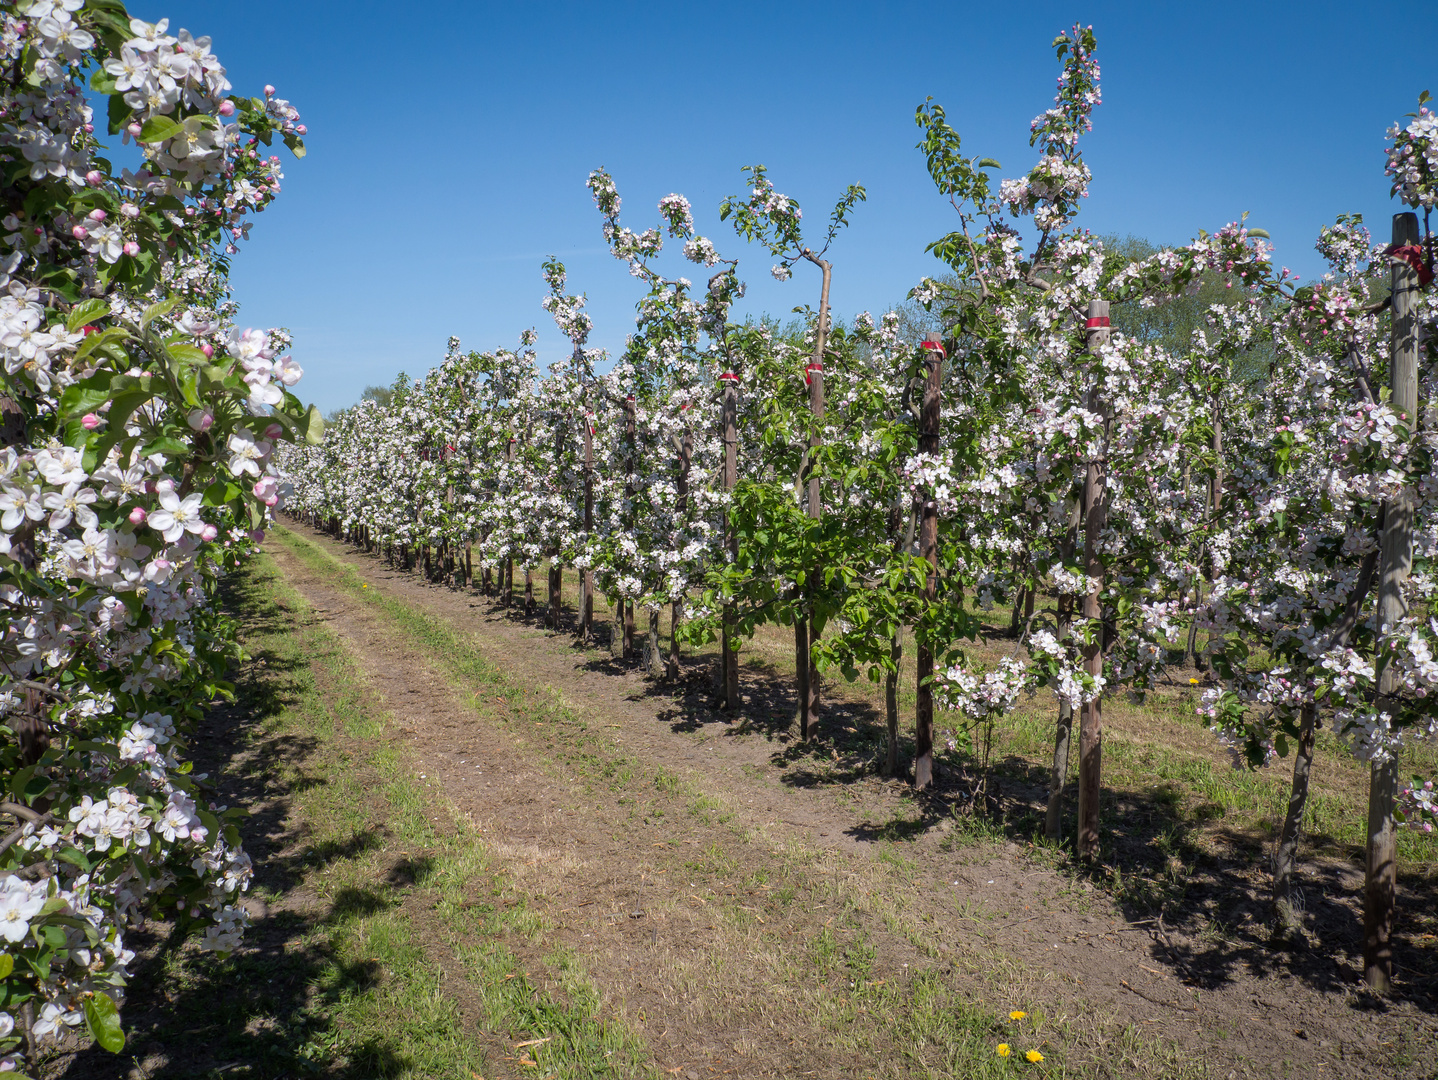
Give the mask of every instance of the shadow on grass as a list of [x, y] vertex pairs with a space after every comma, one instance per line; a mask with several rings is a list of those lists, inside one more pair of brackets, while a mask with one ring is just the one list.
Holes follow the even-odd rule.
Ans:
[[[635, 696], [655, 702], [658, 719], [677, 733], [691, 733], [722, 723], [725, 736], [760, 734], [777, 746], [769, 758], [782, 783], [795, 788], [820, 789], [867, 783], [902, 789], [912, 795], [906, 811], [885, 822], [857, 821], [846, 832], [864, 843], [915, 841], [945, 820], [955, 821], [954, 843], [985, 838], [1043, 849], [1039, 858], [1076, 882], [1098, 886], [1114, 898], [1132, 924], [1152, 928], [1152, 959], [1191, 986], [1214, 989], [1246, 972], [1261, 976], [1279, 969], [1321, 991], [1347, 990], [1360, 976], [1345, 958], [1361, 952], [1361, 899], [1354, 875], [1361, 879], [1362, 853], [1323, 833], [1306, 833], [1299, 895], [1309, 945], [1295, 949], [1277, 950], [1270, 944], [1269, 863], [1273, 838], [1225, 827], [1223, 805], [1197, 798], [1177, 780], [1139, 788], [1106, 788], [1101, 792], [1101, 852], [1091, 865], [1072, 858], [1074, 784], [1065, 792], [1066, 837], [1058, 849], [1042, 841], [1048, 769], [1012, 755], [985, 767], [969, 754], [939, 750], [932, 789], [912, 794], [909, 784], [914, 747], [909, 732], [901, 732], [899, 754], [905, 772], [894, 779], [881, 776], [887, 737], [882, 711], [865, 702], [826, 699], [811, 739], [798, 740], [793, 671], [745, 657], [742, 675], [743, 707], [733, 716], [719, 709], [716, 660], [686, 658], [678, 680], [646, 680]], [[1438, 1006], [1438, 871], [1419, 867], [1400, 871], [1395, 954], [1400, 993], [1432, 1011]], [[593, 641], [571, 643], [586, 656], [586, 672], [632, 676], [639, 662], [612, 655], [612, 621], [595, 624]], [[540, 628], [547, 625], [548, 611], [541, 601], [526, 613], [519, 588], [511, 605], [469, 589], [484, 617]], [[573, 632], [574, 613], [566, 608], [559, 632]]]
[[[325, 901], [306, 885], [306, 879], [339, 861], [360, 857], [384, 843], [382, 833], [359, 830], [346, 839], [307, 845], [291, 819], [293, 794], [326, 781], [305, 771], [320, 746], [315, 738], [265, 734], [266, 725], [298, 700], [287, 679], [273, 677], [303, 667], [259, 648], [238, 678], [236, 702], [207, 713], [194, 740], [195, 771], [209, 773], [226, 802], [253, 808], [241, 829], [256, 869], [249, 907], [257, 917], [241, 949], [224, 960], [198, 955], [179, 930], [152, 923], [160, 933], [128, 934], [126, 944], [140, 951], [123, 1014], [129, 1043], [119, 1056], [94, 1047], [57, 1057], [41, 1075], [66, 1080], [113, 1080], [122, 1075], [154, 1080], [323, 1077], [350, 1080], [398, 1076], [414, 1069], [415, 1061], [384, 1035], [346, 1039], [342, 1055], [337, 1049], [341, 1036], [332, 1019], [338, 1004], [374, 987], [386, 975], [375, 962], [342, 963], [335, 947], [351, 923], [400, 903], [399, 889], [424, 873], [417, 864], [400, 863], [374, 888], [343, 888]], [[221, 591], [225, 607], [241, 619], [247, 641], [293, 630], [289, 614], [251, 581], [232, 578]], [[256, 899], [268, 896], [273, 913]]]

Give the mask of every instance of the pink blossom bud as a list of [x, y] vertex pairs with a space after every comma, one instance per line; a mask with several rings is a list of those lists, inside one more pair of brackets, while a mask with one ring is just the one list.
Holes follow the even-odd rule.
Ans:
[[140, 214], [140, 210], [138, 206], [130, 202], [126, 202], [121, 204], [120, 210], [123, 215], [132, 219], [138, 218]]
[[81, 420], [82, 426], [88, 430], [94, 430], [99, 427], [102, 421], [100, 417], [94, 413], [87, 413]]
[[215, 539], [219, 531], [215, 525], [207, 523], [200, 532], [201, 539], [205, 541], [211, 541]]
[[142, 129], [140, 123], [133, 122], [126, 127], [126, 131], [132, 136], [137, 137], [140, 135]]
[[100, 186], [104, 181], [104, 176], [99, 170], [92, 170], [86, 173], [86, 182], [91, 186]]
[[80, 225], [76, 225], [70, 230], [75, 239], [80, 240], [84, 240], [88, 235], [88, 230]]
[[87, 216], [94, 221], [102, 222], [106, 220], [108, 216], [107, 211], [98, 208], [91, 211]]
[[272, 97], [276, 93], [275, 86], [267, 84], [264, 88], [265, 97]]
[[210, 407], [206, 406], [191, 410], [188, 416], [188, 422], [192, 429], [201, 432], [207, 432], [214, 423], [214, 412]]
[[127, 241], [122, 248], [124, 254], [134, 257], [140, 253], [140, 246], [135, 241]]
[[214, 347], [208, 343], [204, 343], [200, 347], [201, 350], [206, 357], [207, 358], [212, 358], [214, 354]]
[[217, 111], [222, 116], [228, 117], [233, 115], [235, 111], [235, 107], [232, 101], [226, 100], [220, 104]]
[[83, 124], [83, 130], [88, 134], [92, 134], [94, 131], [94, 125], [90, 123]]
[[270, 423], [263, 432], [265, 438], [272, 441], [279, 438], [284, 432], [284, 428], [279, 423]]
[[261, 529], [257, 529], [250, 532], [249, 535], [250, 539], [257, 544], [262, 543], [265, 537], [265, 532]]
[[297, 125], [295, 129], [298, 134], [303, 135], [307, 134], [307, 128], [305, 124]]
[[138, 526], [143, 524], [147, 517], [147, 512], [143, 507], [136, 505], [130, 512], [128, 519], [132, 524]]

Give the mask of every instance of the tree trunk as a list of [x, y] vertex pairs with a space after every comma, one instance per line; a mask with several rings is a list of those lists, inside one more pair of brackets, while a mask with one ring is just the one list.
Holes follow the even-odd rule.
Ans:
[[899, 683], [899, 669], [902, 658], [902, 630], [898, 629], [891, 638], [891, 652], [890, 657], [893, 669], [885, 674], [885, 707], [887, 731], [886, 757], [884, 767], [884, 775], [892, 777], [898, 775], [900, 770], [898, 743], [899, 719], [898, 691]]
[[1287, 813], [1275, 853], [1273, 886], [1274, 938], [1278, 942], [1295, 943], [1302, 941], [1302, 926], [1292, 904], [1293, 878], [1302, 823], [1307, 801], [1315, 739], [1317, 706], [1309, 704], [1303, 707], [1300, 718], [1300, 733], [1295, 752], [1293, 777]]
[[[1101, 596], [1104, 568], [1098, 550], [1099, 539], [1105, 523], [1107, 504], [1105, 462], [1095, 459], [1087, 464], [1083, 489], [1084, 573], [1097, 584], [1083, 597], [1081, 613], [1087, 622], [1088, 639], [1083, 650], [1087, 672], [1096, 678], [1103, 676], [1103, 633], [1094, 625], [1102, 616]], [[1082, 705], [1080, 710], [1077, 854], [1083, 859], [1091, 860], [1097, 856], [1099, 847], [1102, 739], [1101, 695], [1097, 695]], [[1091, 355], [1108, 341], [1109, 302], [1094, 300], [1089, 302], [1087, 345]], [[1107, 417], [1107, 406], [1099, 396], [1100, 374], [1095, 370], [1088, 405], [1089, 411]]]
[[[1392, 935], [1396, 888], [1396, 824], [1393, 811], [1399, 780], [1397, 749], [1383, 761], [1373, 761], [1370, 776], [1364, 918], [1364, 971], [1366, 983], [1379, 994], [1390, 993], [1392, 978]], [[1387, 505], [1382, 536], [1377, 625], [1394, 629], [1381, 635], [1378, 656], [1399, 644], [1399, 623], [1409, 614], [1403, 586], [1412, 568], [1412, 536], [1415, 501], [1411, 486], [1404, 486]], [[1417, 269], [1405, 262], [1394, 260], [1392, 270], [1391, 405], [1411, 432], [1418, 428], [1417, 401], [1417, 369], [1418, 349], [1416, 303], [1419, 286]], [[1420, 240], [1416, 215], [1409, 212], [1393, 215], [1393, 243], [1397, 245], [1417, 244]], [[1401, 689], [1400, 679], [1391, 665], [1385, 665], [1378, 680], [1379, 695], [1396, 695]]]
[[[797, 616], [794, 621], [795, 641], [796, 706], [796, 717], [799, 727], [801, 739], [807, 739], [809, 732], [809, 707], [810, 697], [809, 676], [810, 672], [809, 655], [808, 620]], [[798, 593], [798, 585], [794, 590]]]
[[548, 573], [548, 584], [551, 627], [558, 633], [562, 612], [562, 568], [556, 557], [552, 557]]
[[665, 668], [660, 642], [660, 610], [656, 607], [650, 607], [648, 614], [648, 628], [644, 651], [644, 665], [650, 678], [658, 679], [663, 677]]

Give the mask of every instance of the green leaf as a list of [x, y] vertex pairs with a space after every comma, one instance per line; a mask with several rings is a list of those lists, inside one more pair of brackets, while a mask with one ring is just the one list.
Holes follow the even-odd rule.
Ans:
[[161, 453], [173, 458], [181, 458], [189, 455], [191, 451], [187, 444], [173, 437], [163, 436], [147, 444], [141, 451], [141, 456], [147, 457], [155, 453]]
[[82, 302], [73, 308], [66, 322], [67, 329], [72, 332], [109, 314], [111, 310], [110, 305], [103, 300], [91, 299]]
[[120, 1021], [118, 1010], [112, 998], [102, 992], [84, 1000], [84, 1009], [86, 1024], [92, 1036], [101, 1047], [113, 1053], [119, 1053], [125, 1046], [125, 1036]]
[[14, 964], [14, 957], [9, 953], [0, 953], [0, 979], [7, 978], [13, 972]]
[[203, 504], [207, 506], [220, 506], [225, 505], [239, 498], [242, 490], [236, 485], [222, 479], [209, 485], [204, 491]]
[[208, 365], [210, 360], [201, 349], [187, 342], [177, 342], [167, 346], [167, 350], [174, 359], [193, 364]]
[[975, 166], [979, 168], [1002, 168], [1001, 164], [994, 159], [986, 157], [980, 159], [975, 162]]
[[162, 116], [153, 116], [142, 124], [139, 140], [146, 143], [162, 142], [173, 137], [183, 129], [183, 125], [168, 117]]
[[1259, 228], [1250, 228], [1246, 231], [1249, 237], [1256, 237], [1266, 239], [1271, 239], [1270, 235], [1267, 230]]
[[116, 394], [107, 416], [111, 433], [119, 435], [135, 410], [154, 396], [150, 390], [127, 390]]
[[128, 338], [128, 331], [118, 327], [110, 327], [87, 336], [76, 352], [76, 361], [84, 359], [94, 352], [104, 348], [117, 341]]
[[12, 776], [9, 786], [11, 793], [18, 798], [21, 797], [26, 785], [34, 775], [37, 765], [33, 764], [22, 767]]
[[61, 396], [60, 413], [62, 417], [70, 417], [92, 411], [111, 398], [111, 375], [105, 371], [97, 375], [66, 388]]
[[316, 405], [311, 404], [305, 416], [305, 438], [308, 445], [319, 445], [323, 443], [324, 435], [324, 420]]
[[142, 328], [146, 327], [152, 320], [167, 313], [176, 307], [179, 303], [179, 297], [173, 297], [167, 300], [151, 305], [142, 313], [140, 324]]

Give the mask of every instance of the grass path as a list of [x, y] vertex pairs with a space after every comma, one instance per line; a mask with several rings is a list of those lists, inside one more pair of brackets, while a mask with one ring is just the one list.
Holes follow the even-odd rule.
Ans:
[[[251, 657], [238, 700], [207, 733], [204, 765], [223, 768], [221, 792], [255, 808], [245, 832], [258, 869], [249, 904], [257, 922], [242, 950], [221, 963], [173, 943], [158, 950], [124, 1012], [131, 1042], [120, 1058], [136, 1077], [194, 1080], [201, 1078], [485, 1078], [504, 1076], [654, 1076], [643, 1047], [623, 1027], [593, 1018], [594, 989], [560, 971], [554, 989], [535, 985], [504, 940], [532, 935], [541, 924], [468, 826], [413, 775], [365, 671], [267, 558], [231, 587], [230, 602], [243, 612], [245, 645]], [[93, 1049], [51, 1063], [52, 1076], [112, 1078], [119, 1074], [115, 1057]]]
[[[476, 1080], [577, 1077], [1125, 1077], [1338, 1075], [1337, 1066], [1415, 1077], [1433, 1042], [1409, 1009], [1359, 1019], [1341, 994], [1278, 979], [1205, 984], [1188, 980], [1103, 891], [1056, 870], [1052, 856], [989, 833], [924, 820], [903, 802], [875, 803], [893, 821], [822, 841], [822, 830], [869, 813], [846, 787], [802, 790], [775, 784], [771, 736], [729, 726], [722, 741], [683, 715], [665, 730], [662, 701], [613, 695], [612, 679], [546, 681], [568, 663], [533, 630], [461, 623], [455, 611], [299, 531], [277, 530], [274, 548], [230, 588], [252, 659], [241, 676], [241, 701], [215, 714], [199, 755], [227, 800], [256, 808], [245, 833], [257, 865], [256, 925], [244, 950], [220, 964], [176, 943], [155, 942], [126, 1009], [129, 1075], [139, 1078], [436, 1077]], [[47, 1075], [87, 1080], [117, 1076], [115, 1058], [87, 1050], [55, 1061]]]

